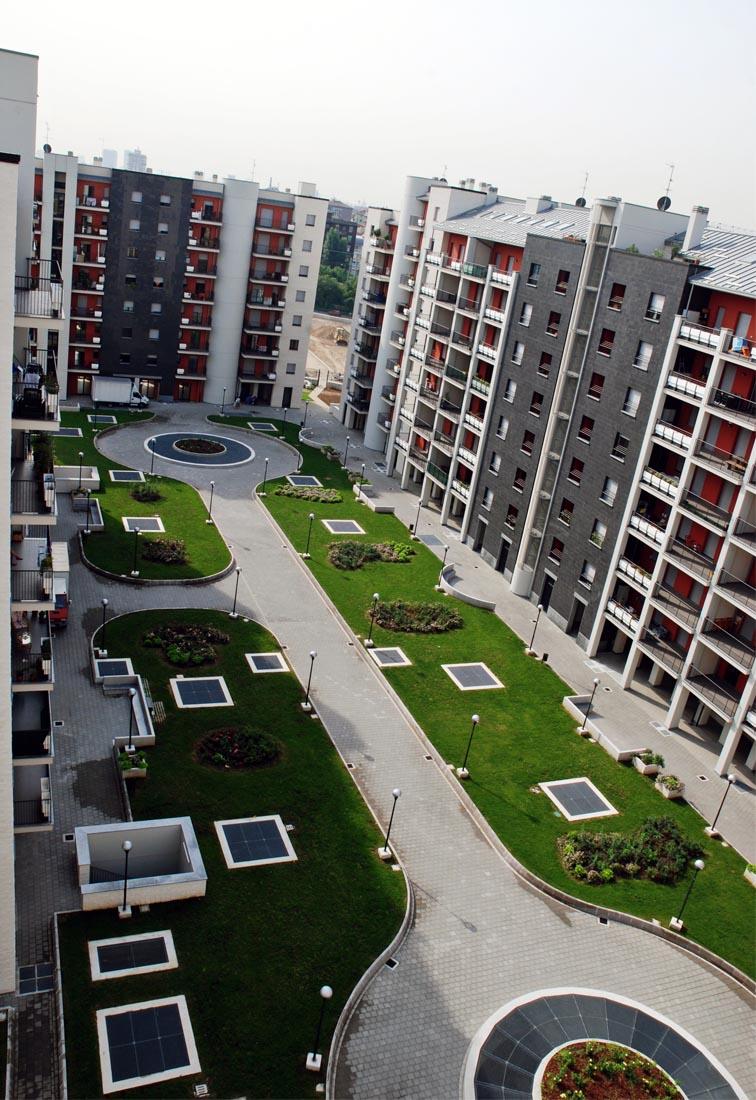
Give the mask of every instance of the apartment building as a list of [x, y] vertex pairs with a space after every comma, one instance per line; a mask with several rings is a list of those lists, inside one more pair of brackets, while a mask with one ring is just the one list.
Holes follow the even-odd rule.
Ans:
[[[466, 179], [457, 186], [413, 176], [408, 182], [402, 211], [371, 209], [352, 332], [348, 388], [341, 414], [348, 427], [364, 430], [366, 444], [386, 454], [387, 468], [461, 534], [516, 593], [538, 604], [591, 655], [613, 662], [625, 686], [644, 676], [668, 702], [667, 722], [675, 726], [683, 714], [721, 741], [719, 770], [725, 770], [735, 754], [752, 769], [756, 764], [756, 579], [753, 552], [756, 535], [756, 479], [752, 458], [756, 425], [752, 255], [756, 254], [756, 237], [708, 229], [704, 207], [689, 217], [612, 198], [564, 205], [546, 196], [525, 200], [499, 197], [495, 188]], [[678, 380], [693, 369], [705, 383]], [[692, 343], [700, 356], [688, 370]]]
[[70, 396], [89, 396], [94, 376], [117, 375], [138, 378], [146, 395], [160, 400], [228, 402], [297, 407], [300, 403], [328, 202], [317, 197], [313, 184], [301, 184], [297, 193], [263, 188], [250, 181], [207, 179], [199, 172], [189, 179], [82, 164], [75, 155], [46, 152], [35, 170], [33, 255], [57, 265], [63, 287], [63, 307], [69, 319], [58, 349], [62, 391]]

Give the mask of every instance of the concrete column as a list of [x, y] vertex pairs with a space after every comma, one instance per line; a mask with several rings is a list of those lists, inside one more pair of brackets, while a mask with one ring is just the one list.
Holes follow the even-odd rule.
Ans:
[[660, 684], [664, 675], [664, 669], [658, 664], [654, 663], [648, 677], [648, 681], [649, 685], [654, 687]]
[[621, 683], [623, 690], [627, 690], [630, 687], [642, 655], [636, 646], [634, 650], [631, 646], [631, 650], [625, 665], [622, 676]]

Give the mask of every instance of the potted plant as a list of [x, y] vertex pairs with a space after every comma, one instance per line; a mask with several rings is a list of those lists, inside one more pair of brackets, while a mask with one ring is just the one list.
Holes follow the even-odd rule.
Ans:
[[752, 863], [748, 863], [744, 871], [744, 877], [750, 882], [752, 886], [756, 887], [756, 864]]
[[142, 750], [130, 753], [123, 749], [118, 756], [118, 763], [124, 779], [144, 778], [146, 777], [148, 762], [145, 752]]
[[662, 793], [665, 798], [672, 799], [681, 798], [684, 790], [684, 782], [676, 776], [672, 774], [664, 775], [659, 774], [656, 778], [655, 783], [656, 788]]
[[659, 754], [654, 753], [649, 750], [646, 750], [633, 756], [633, 763], [636, 769], [644, 775], [657, 775], [660, 769], [664, 767], [664, 758]]

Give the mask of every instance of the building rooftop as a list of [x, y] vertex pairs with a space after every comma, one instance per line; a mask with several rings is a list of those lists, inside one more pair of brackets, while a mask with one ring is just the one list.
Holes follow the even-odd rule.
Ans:
[[691, 276], [692, 284], [750, 297], [756, 297], [756, 234], [730, 228], [713, 226], [704, 230], [700, 245], [681, 254], [686, 260], [699, 262], [699, 271]]
[[586, 236], [591, 216], [590, 207], [578, 207], [572, 204], [553, 203], [550, 208], [537, 212], [526, 212], [526, 199], [500, 198], [495, 203], [479, 207], [462, 215], [437, 223], [438, 227], [444, 231], [482, 238], [494, 242], [524, 246], [528, 234], [532, 233], [560, 239], [566, 235]]

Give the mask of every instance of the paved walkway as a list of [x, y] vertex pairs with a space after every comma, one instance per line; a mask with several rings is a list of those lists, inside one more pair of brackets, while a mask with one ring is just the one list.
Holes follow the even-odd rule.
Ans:
[[[238, 609], [259, 619], [277, 635], [301, 680], [307, 677], [310, 649], [318, 650], [312, 691], [317, 710], [366, 799], [385, 824], [396, 785], [403, 789], [391, 836], [412, 880], [417, 900], [417, 919], [392, 971], [383, 970], [369, 988], [347, 1032], [338, 1073], [337, 1096], [440, 1098], [459, 1096], [461, 1067], [473, 1034], [498, 1007], [525, 993], [564, 985], [599, 989], [639, 1001], [683, 1027], [715, 1055], [741, 1084], [747, 1096], [756, 1096], [752, 1059], [752, 1002], [737, 986], [686, 953], [640, 931], [596, 920], [546, 899], [522, 883], [480, 833], [438, 765], [425, 759], [425, 746], [378, 671], [330, 609], [302, 563], [251, 493], [268, 455], [270, 478], [292, 468], [291, 455], [270, 440], [255, 440], [256, 460], [216, 478], [213, 514], [242, 569]], [[38, 961], [46, 946], [50, 912], [76, 904], [72, 854], [60, 835], [77, 824], [119, 818], [121, 811], [108, 792], [104, 766], [113, 736], [127, 721], [124, 700], [105, 699], [89, 680], [85, 642], [100, 619], [101, 597], [108, 596], [113, 613], [176, 604], [176, 589], [142, 588], [103, 582], [89, 571], [74, 567], [72, 623], [56, 647], [55, 717], [67, 722], [57, 741], [54, 780], [56, 824], [52, 835], [18, 839], [19, 935], [21, 961]], [[160, 427], [150, 423], [104, 438], [101, 449], [126, 464], [145, 467], [144, 439]], [[230, 606], [234, 577], [213, 586], [181, 588], [181, 602], [188, 606]], [[166, 423], [200, 427], [207, 408], [177, 405], [165, 408]], [[156, 462], [157, 472], [179, 473], [206, 494], [213, 472]], [[27, 886], [29, 855], [42, 859], [52, 878]], [[55, 1087], [40, 1090], [28, 1061], [26, 1083], [17, 1096], [55, 1096]], [[84, 780], [91, 763], [102, 768], [102, 785]], [[595, 673], [581, 664], [585, 681], [574, 685], [584, 690]], [[518, 600], [520, 616], [533, 617], [527, 603]], [[307, 419], [320, 429], [320, 419], [312, 409]], [[545, 625], [543, 648], [553, 647]]]

